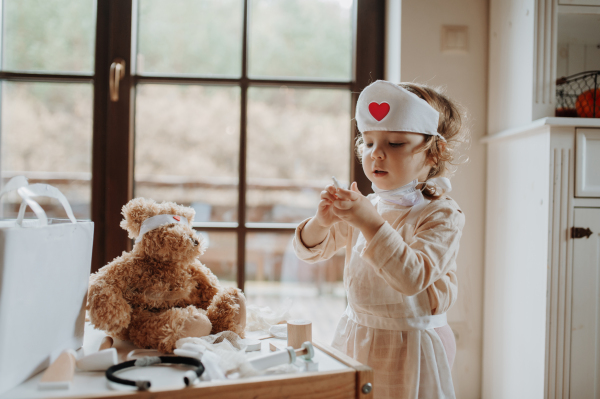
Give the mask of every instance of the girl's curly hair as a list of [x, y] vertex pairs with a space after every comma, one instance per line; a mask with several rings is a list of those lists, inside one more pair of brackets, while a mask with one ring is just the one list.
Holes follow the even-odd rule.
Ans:
[[[459, 164], [465, 161], [457, 162], [457, 149], [460, 145], [469, 141], [469, 131], [464, 125], [466, 118], [466, 111], [458, 104], [445, 95], [442, 88], [433, 88], [426, 85], [414, 83], [400, 83], [399, 86], [413, 93], [424, 100], [439, 112], [438, 131], [446, 140], [445, 142], [437, 136], [425, 135], [425, 142], [418, 148], [417, 152], [425, 151], [427, 159], [431, 161], [433, 165], [428, 174], [427, 179], [453, 174]], [[428, 185], [423, 188], [423, 195], [429, 199], [439, 199], [443, 193], [437, 191], [435, 187]], [[364, 144], [362, 134], [358, 132], [355, 144], [355, 149], [358, 159], [362, 161], [362, 149]]]

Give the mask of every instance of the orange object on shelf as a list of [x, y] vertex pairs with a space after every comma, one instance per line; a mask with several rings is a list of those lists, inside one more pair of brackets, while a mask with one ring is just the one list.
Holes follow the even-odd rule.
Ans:
[[[593, 89], [584, 92], [577, 97], [576, 104], [577, 116], [585, 118], [600, 118], [600, 89]], [[595, 93], [595, 108], [594, 105], [594, 91]]]

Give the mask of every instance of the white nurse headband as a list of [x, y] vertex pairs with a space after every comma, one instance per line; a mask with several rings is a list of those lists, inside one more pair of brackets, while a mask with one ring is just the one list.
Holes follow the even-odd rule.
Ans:
[[388, 81], [378, 80], [365, 88], [360, 95], [357, 102], [355, 119], [360, 132], [373, 131], [403, 131], [438, 136], [445, 141], [444, 137], [437, 132], [439, 113], [425, 101], [402, 87]]
[[156, 229], [165, 225], [174, 224], [183, 224], [188, 225], [188, 221], [185, 217], [177, 215], [172, 215], [163, 214], [154, 216], [147, 219], [143, 222], [140, 228], [140, 232], [135, 242], [136, 243], [141, 241], [144, 234], [152, 230]]

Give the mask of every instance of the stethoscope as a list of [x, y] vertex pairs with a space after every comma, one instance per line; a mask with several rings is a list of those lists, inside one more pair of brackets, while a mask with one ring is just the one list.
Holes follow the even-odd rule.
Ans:
[[151, 382], [147, 380], [138, 380], [134, 381], [121, 378], [115, 376], [115, 372], [128, 368], [135, 367], [146, 367], [158, 364], [182, 364], [194, 366], [195, 370], [190, 370], [185, 373], [183, 379], [186, 386], [191, 386], [202, 375], [205, 370], [204, 366], [199, 359], [190, 357], [170, 356], [156, 356], [154, 357], [145, 357], [134, 360], [127, 361], [110, 367], [105, 372], [107, 379], [112, 382], [135, 387], [142, 391], [148, 390], [151, 386]]

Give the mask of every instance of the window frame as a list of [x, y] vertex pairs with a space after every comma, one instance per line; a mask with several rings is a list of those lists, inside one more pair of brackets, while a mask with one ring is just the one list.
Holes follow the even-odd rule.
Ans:
[[[248, 89], [252, 87], [277, 87], [284, 85], [293, 88], [327, 88], [346, 89], [352, 91], [350, 115], [354, 115], [356, 101], [361, 90], [374, 80], [384, 78], [385, 0], [355, 0], [353, 4], [353, 62], [351, 79], [347, 81], [288, 78], [248, 78], [248, 56], [249, 0], [244, 0], [242, 47], [242, 72], [239, 78], [220, 78], [148, 74], [134, 75], [137, 32], [137, 0], [97, 0], [94, 74], [73, 74], [14, 72], [0, 71], [0, 81], [80, 83], [93, 83], [93, 114], [91, 204], [91, 219], [95, 223], [94, 246], [92, 258], [92, 273], [133, 247], [126, 232], [119, 227], [122, 207], [133, 198], [134, 181], [135, 91], [138, 84], [150, 83], [157, 84], [240, 86], [240, 126], [237, 223], [203, 222], [193, 224], [195, 229], [210, 232], [235, 232], [237, 239], [237, 285], [243, 291], [245, 284], [246, 238], [249, 233], [292, 232], [296, 227], [296, 223], [246, 223], [246, 190]], [[365, 193], [372, 189], [354, 152], [356, 129], [354, 121], [351, 126], [350, 159], [350, 179], [357, 182], [360, 190]], [[120, 81], [119, 102], [111, 102], [109, 95], [109, 72], [111, 60], [122, 57], [126, 64], [124, 78]]]

